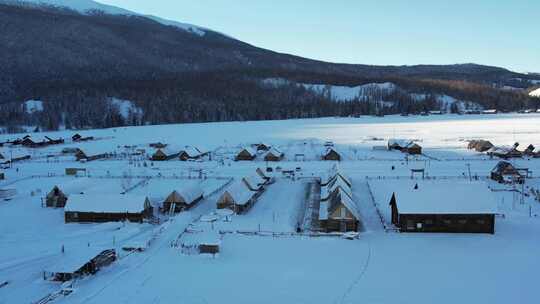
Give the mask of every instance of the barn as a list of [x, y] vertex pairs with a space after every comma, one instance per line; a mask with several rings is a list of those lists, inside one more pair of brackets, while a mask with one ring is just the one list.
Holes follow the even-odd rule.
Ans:
[[284, 153], [274, 147], [273, 147], [265, 153], [264, 158], [265, 161], [281, 161], [283, 158], [284, 157]]
[[177, 149], [173, 147], [167, 146], [168, 147], [158, 148], [151, 157], [152, 162], [153, 161], [165, 161], [180, 157], [180, 149]]
[[112, 263], [117, 260], [116, 251], [113, 249], [108, 249], [88, 247], [82, 250], [70, 251], [64, 252], [60, 257], [59, 261], [48, 266], [44, 271], [44, 279], [63, 282], [68, 281], [88, 275], [93, 275], [102, 268]]
[[147, 197], [142, 196], [115, 194], [75, 194], [69, 196], [69, 200], [65, 207], [65, 223], [78, 222], [87, 223], [124, 221], [127, 220], [131, 222], [138, 222], [142, 223], [145, 218], [149, 218], [152, 214], [152, 209], [150, 201]]
[[235, 158], [236, 161], [251, 161], [255, 159], [257, 154], [257, 153], [254, 149], [249, 147], [244, 147], [246, 148], [242, 148], [237, 154]]
[[506, 161], [500, 161], [492, 170], [490, 176], [491, 179], [496, 181], [500, 183], [523, 183], [526, 176], [520, 173], [518, 169], [513, 166], [510, 162]]
[[483, 183], [461, 182], [409, 182], [392, 193], [389, 202], [389, 207], [391, 211], [391, 222], [402, 232], [434, 232], [457, 233], [485, 233], [494, 234], [495, 226], [496, 203], [487, 185]]
[[332, 147], [328, 147], [330, 148], [327, 148], [322, 157], [322, 160], [331, 161], [341, 161], [341, 156], [339, 152], [334, 148]]
[[76, 154], [75, 152], [75, 157], [77, 161], [92, 161], [100, 159], [109, 158], [112, 154], [112, 153], [96, 147], [92, 147], [88, 146], [83, 148], [78, 148]]
[[173, 212], [177, 213], [183, 210], [187, 210], [196, 205], [199, 201], [203, 199], [203, 189], [198, 184], [183, 188], [179, 190], [175, 190], [167, 196], [163, 203], [163, 212]]
[[260, 192], [251, 191], [246, 185], [243, 181], [236, 181], [220, 196], [217, 202], [217, 209], [222, 209], [227, 208], [233, 210], [235, 213], [240, 214], [247, 212], [252, 206], [254, 204], [260, 193]]

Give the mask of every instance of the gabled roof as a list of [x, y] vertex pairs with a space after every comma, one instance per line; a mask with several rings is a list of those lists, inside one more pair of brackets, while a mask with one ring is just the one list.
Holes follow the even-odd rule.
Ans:
[[144, 196], [126, 195], [116, 194], [75, 194], [70, 196], [68, 201], [65, 207], [65, 211], [78, 212], [103, 213], [139, 213], [145, 210], [147, 206], [146, 203], [148, 199]]
[[250, 147], [244, 147], [237, 153], [239, 154], [245, 151], [246, 152], [250, 155], [252, 156], [256, 156], [257, 154], [256, 150]]
[[388, 140], [388, 146], [394, 146], [404, 148], [413, 143], [413, 141], [409, 139], [396, 139], [392, 138]]
[[250, 199], [254, 196], [255, 192], [251, 191], [245, 184], [243, 181], [236, 181], [228, 187], [226, 191], [232, 198], [237, 205], [243, 205], [247, 204]]
[[325, 156], [328, 155], [333, 152], [339, 155], [341, 155], [341, 153], [334, 147], [327, 147], [324, 153]]
[[263, 185], [267, 182], [266, 181], [263, 177], [258, 174], [252, 174], [254, 175], [247, 176], [242, 179], [249, 185], [249, 188], [254, 189], [258, 189]]
[[154, 153], [154, 154], [160, 151], [166, 155], [168, 156], [176, 154], [178, 154], [184, 149], [182, 149], [178, 147], [167, 145], [166, 147], [162, 148], [157, 148]]
[[[465, 181], [461, 182], [448, 182], [418, 181], [413, 181], [405, 182], [395, 189], [395, 193], [398, 211], [401, 214], [495, 214], [497, 211], [497, 205], [495, 199], [485, 183]], [[388, 200], [389, 202], [392, 193], [388, 193]], [[414, 189], [415, 184], [418, 184], [418, 189]]]
[[188, 156], [189, 157], [193, 158], [201, 156], [203, 153], [199, 148], [192, 146], [185, 146], [182, 150], [181, 148], [181, 152], [185, 152]]
[[51, 273], [74, 273], [79, 270], [93, 259], [99, 255], [103, 252], [111, 249], [107, 248], [93, 247], [87, 247], [85, 246], [80, 249], [69, 249], [61, 255], [56, 263], [50, 264], [45, 268], [45, 271]]
[[191, 204], [196, 200], [202, 196], [203, 196], [203, 190], [198, 183], [187, 187], [185, 187], [179, 190], [175, 190], [185, 201], [187, 204]]
[[278, 149], [274, 147], [270, 148], [265, 154], [265, 158], [267, 155], [271, 155], [277, 157], [281, 157], [283, 154], [283, 152], [282, 152]]
[[518, 170], [509, 162], [505, 161], [501, 161], [496, 164], [496, 165], [492, 170], [491, 172], [496, 173], [516, 174], [519, 174]]

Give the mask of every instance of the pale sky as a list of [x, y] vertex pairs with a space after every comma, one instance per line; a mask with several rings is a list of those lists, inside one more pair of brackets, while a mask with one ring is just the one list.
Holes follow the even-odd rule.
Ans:
[[474, 63], [498, 66], [521, 72], [540, 72], [540, 0], [454, 0], [450, 1], [428, 0], [288, 0], [230, 0], [155, 0], [151, 1], [131, 0], [98, 0], [103, 3], [119, 6], [139, 13], [150, 14], [177, 21], [194, 24], [227, 34], [250, 44], [272, 50], [310, 58], [334, 62], [387, 65]]

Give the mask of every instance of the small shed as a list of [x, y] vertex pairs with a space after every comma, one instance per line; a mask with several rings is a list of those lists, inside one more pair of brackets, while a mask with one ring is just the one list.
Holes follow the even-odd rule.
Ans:
[[249, 147], [244, 147], [246, 148], [242, 148], [237, 154], [235, 158], [236, 161], [251, 161], [255, 159], [257, 154], [257, 152], [253, 149]]
[[82, 250], [77, 250], [73, 252], [69, 251], [62, 254], [57, 262], [50, 265], [44, 270], [44, 278], [49, 280], [65, 282], [87, 275], [93, 275], [102, 268], [113, 263], [117, 258], [115, 249], [106, 249], [89, 247]]
[[392, 193], [389, 200], [392, 216], [392, 223], [402, 232], [435, 232], [458, 233], [494, 233], [496, 208], [496, 202], [486, 184], [482, 183], [460, 182], [425, 182], [416, 181], [407, 183]]
[[188, 231], [182, 235], [181, 242], [181, 248], [182, 252], [190, 254], [194, 253], [203, 254], [210, 254], [215, 255], [219, 253], [221, 244], [221, 238], [220, 234], [214, 231]]
[[46, 205], [47, 207], [56, 208], [63, 208], [68, 200], [68, 196], [62, 192], [58, 186], [54, 186], [52, 190], [46, 195]]
[[341, 155], [335, 148], [331, 147], [330, 147], [328, 148], [327, 148], [322, 157], [322, 160], [331, 161], [341, 161]]
[[145, 218], [149, 218], [152, 214], [152, 208], [150, 200], [146, 197], [142, 196], [115, 194], [108, 195], [102, 194], [75, 194], [69, 196], [69, 200], [65, 207], [65, 223], [78, 222], [106, 222], [125, 221], [138, 222], [142, 223]]
[[264, 158], [265, 161], [280, 161], [283, 159], [284, 155], [285, 154], [273, 146], [272, 148], [265, 153]]
[[471, 140], [468, 145], [468, 149], [477, 151], [478, 152], [485, 152], [492, 148], [494, 146], [490, 141], [484, 140]]
[[228, 187], [226, 191], [220, 196], [217, 202], [217, 209], [223, 209], [227, 208], [232, 210], [238, 214], [245, 213], [251, 208], [258, 196], [258, 192], [251, 191], [246, 185], [243, 181], [235, 181], [232, 185]]
[[171, 211], [171, 209], [176, 213], [184, 210], [188, 210], [197, 204], [201, 200], [203, 199], [203, 189], [198, 184], [187, 187], [185, 187], [179, 190], [175, 190], [170, 194], [166, 198], [163, 203], [163, 211], [166, 212]]
[[492, 170], [490, 176], [491, 179], [496, 181], [500, 183], [512, 183], [516, 182], [519, 183], [523, 183], [526, 177], [520, 173], [518, 169], [508, 161], [500, 161]]

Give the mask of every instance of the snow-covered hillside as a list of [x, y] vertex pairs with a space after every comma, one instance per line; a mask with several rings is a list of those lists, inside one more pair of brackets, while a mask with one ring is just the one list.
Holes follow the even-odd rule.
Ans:
[[174, 26], [200, 36], [205, 36], [205, 29], [194, 25], [173, 21], [150, 15], [144, 15], [114, 6], [104, 4], [90, 0], [15, 0], [17, 1], [9, 0], [0, 0], [0, 2], [7, 3], [15, 3], [19, 2], [40, 5], [47, 5], [61, 7], [66, 7], [82, 13], [88, 13], [97, 10], [102, 11], [108, 14], [119, 15], [132, 15], [143, 16], [165, 25]]
[[540, 97], [540, 87], [539, 89], [534, 90], [528, 94], [531, 96], [536, 97]]

